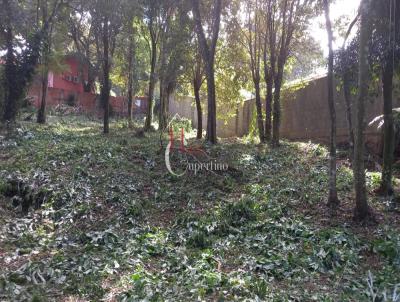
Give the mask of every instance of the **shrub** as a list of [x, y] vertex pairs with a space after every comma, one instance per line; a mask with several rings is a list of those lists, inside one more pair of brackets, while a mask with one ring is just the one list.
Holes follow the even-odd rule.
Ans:
[[192, 125], [191, 120], [190, 120], [186, 118], [176, 118], [178, 119], [174, 119], [171, 123], [172, 128], [175, 134], [181, 131], [182, 128], [185, 132], [190, 132], [192, 129]]

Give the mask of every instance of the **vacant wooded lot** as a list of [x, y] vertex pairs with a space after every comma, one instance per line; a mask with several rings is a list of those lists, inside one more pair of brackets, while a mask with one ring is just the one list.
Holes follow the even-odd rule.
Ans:
[[[172, 177], [165, 169], [164, 154], [160, 154], [157, 135], [151, 135], [146, 138], [134, 138], [126, 123], [111, 123], [114, 136], [106, 138], [100, 133], [100, 124], [78, 119], [53, 121], [46, 127], [23, 124], [13, 138], [1, 141], [1, 192], [6, 196], [14, 195], [14, 200], [1, 198], [1, 277], [2, 299], [9, 297], [23, 300], [31, 294], [38, 298], [59, 301], [114, 299], [133, 301], [145, 299], [182, 301], [205, 300], [242, 300], [246, 299], [320, 301], [365, 300], [374, 293], [392, 293], [400, 280], [398, 271], [400, 247], [399, 212], [391, 209], [371, 192], [379, 185], [379, 173], [367, 172], [367, 181], [371, 204], [377, 213], [378, 226], [360, 226], [352, 222], [352, 174], [348, 160], [340, 160], [338, 167], [338, 193], [342, 200], [342, 207], [334, 214], [328, 212], [324, 202], [327, 192], [327, 152], [324, 147], [309, 143], [283, 143], [278, 150], [257, 146], [240, 140], [224, 141], [208, 150], [214, 156], [224, 158], [237, 168], [223, 173], [181, 178]], [[15, 210], [13, 203], [17, 199], [32, 198], [33, 203], [44, 201], [41, 208], [23, 216]]]
[[400, 0], [0, 0], [0, 302], [161, 301], [341, 301], [400, 302], [400, 108], [396, 108], [400, 101]]

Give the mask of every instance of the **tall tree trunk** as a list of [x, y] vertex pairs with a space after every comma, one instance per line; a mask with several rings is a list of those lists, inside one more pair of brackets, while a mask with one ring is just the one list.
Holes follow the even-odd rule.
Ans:
[[167, 59], [167, 50], [165, 46], [166, 41], [162, 41], [160, 45], [160, 73], [159, 77], [160, 89], [160, 95], [159, 118], [159, 129], [162, 133], [166, 129], [167, 125], [167, 103], [169, 102], [168, 97], [168, 80], [169, 76], [167, 73], [168, 68]]
[[205, 71], [207, 83], [208, 114], [207, 119], [207, 130], [206, 139], [213, 144], [217, 143], [216, 124], [216, 104], [215, 81], [214, 73], [215, 53], [220, 27], [220, 20], [222, 8], [222, 0], [218, 0], [214, 1], [212, 29], [212, 36], [210, 46], [207, 40], [204, 31], [201, 18], [199, 0], [192, 0], [192, 8], [194, 19], [196, 26], [196, 31], [203, 60], [205, 64]]
[[354, 212], [354, 219], [357, 221], [363, 221], [367, 219], [370, 213], [367, 199], [366, 186], [364, 163], [364, 126], [365, 102], [368, 96], [369, 69], [368, 64], [369, 41], [371, 36], [371, 26], [368, 14], [370, 7], [370, 0], [362, 0], [360, 6], [361, 16], [360, 31], [359, 54], [359, 64], [358, 87], [359, 91], [355, 106], [356, 112], [354, 158], [353, 170], [354, 174], [354, 181], [356, 202]]
[[[264, 38], [263, 60], [264, 62], [264, 78], [266, 86], [266, 101], [265, 111], [266, 109], [265, 132], [266, 140], [272, 143], [272, 118], [273, 102], [274, 98], [273, 93], [273, 89], [275, 84], [274, 81], [276, 77], [275, 70], [276, 72], [276, 39], [277, 31], [275, 30], [274, 19], [272, 14], [273, 10], [271, 6], [273, 2], [269, 0], [267, 7], [267, 23], [266, 25], [267, 33]], [[269, 52], [269, 58], [268, 55], [268, 50]]]
[[5, 81], [4, 79], [5, 86], [5, 97], [3, 117], [3, 121], [14, 122], [16, 118], [17, 108], [17, 103], [18, 101], [16, 92], [15, 87], [17, 87], [16, 80], [17, 82], [17, 67], [15, 63], [15, 58], [13, 46], [13, 36], [11, 26], [7, 28], [6, 39], [7, 51], [5, 69]]
[[197, 116], [197, 134], [196, 138], [199, 139], [203, 138], [202, 137], [202, 133], [203, 129], [202, 120], [203, 115], [202, 114], [202, 108], [200, 95], [200, 91], [201, 79], [200, 80], [200, 85], [199, 83], [195, 78], [193, 81], [193, 86], [195, 99]]
[[169, 82], [167, 86], [166, 93], [166, 98], [164, 104], [164, 110], [163, 114], [165, 122], [165, 128], [167, 128], [167, 126], [169, 118], [169, 103], [171, 96], [174, 92], [176, 87], [176, 82]]
[[328, 60], [328, 101], [330, 116], [331, 127], [330, 136], [330, 152], [329, 183], [328, 206], [333, 207], [337, 207], [339, 204], [339, 200], [337, 196], [336, 179], [336, 114], [334, 96], [334, 76], [333, 72], [334, 62], [333, 46], [332, 45], [333, 41], [333, 37], [332, 28], [330, 17], [329, 3], [328, 0], [324, 0], [324, 6], [326, 23], [326, 27], [328, 38], [329, 55]]
[[157, 45], [153, 38], [152, 37], [151, 46], [151, 62], [150, 79], [149, 83], [148, 100], [148, 104], [146, 118], [144, 130], [146, 131], [150, 130], [152, 122], [153, 116], [153, 105], [154, 91], [156, 83], [156, 76], [155, 72], [157, 60]]
[[[45, 34], [44, 43], [42, 53], [42, 69], [43, 67], [41, 78], [41, 100], [39, 109], [37, 115], [37, 123], [44, 124], [46, 123], [46, 104], [48, 88], [48, 82], [49, 62], [49, 58], [51, 49], [50, 38], [50, 33], [46, 31]], [[47, 18], [47, 1], [41, 1], [42, 22], [45, 22]]]
[[101, 94], [102, 103], [104, 107], [104, 127], [103, 131], [105, 135], [109, 133], [109, 106], [110, 86], [109, 71], [110, 73], [109, 58], [109, 37], [108, 18], [106, 17], [104, 18], [103, 37], [103, 84]]
[[393, 89], [393, 59], [391, 55], [388, 55], [382, 71], [383, 97], [384, 105], [383, 103], [384, 119], [384, 139], [383, 162], [382, 179], [380, 189], [380, 193], [384, 195], [389, 195], [393, 194], [392, 183], [392, 169], [394, 154], [394, 132], [393, 109], [392, 103]]
[[280, 136], [279, 132], [280, 124], [280, 117], [281, 113], [280, 102], [281, 86], [283, 75], [283, 66], [282, 69], [278, 66], [278, 72], [274, 82], [275, 86], [274, 96], [273, 109], [273, 117], [272, 138], [272, 142], [271, 142], [273, 147], [278, 147], [280, 142]]
[[266, 85], [266, 89], [265, 110], [266, 114], [265, 121], [265, 137], [266, 141], [270, 141], [271, 140], [272, 122], [272, 111], [273, 91], [273, 80], [271, 76], [267, 76], [265, 77]]
[[5, 68], [4, 73], [5, 77], [4, 80], [4, 84], [5, 98], [4, 103], [3, 122], [14, 122], [16, 118], [18, 104], [17, 102], [19, 101], [17, 92], [16, 87], [18, 87], [17, 82], [18, 81], [17, 77], [18, 69], [17, 71], [16, 58], [14, 53], [13, 40], [13, 30], [11, 24], [11, 8], [8, 0], [3, 0], [3, 9], [8, 12], [6, 19], [6, 24], [5, 43], [7, 51], [6, 58]]
[[37, 123], [41, 124], [45, 124], [46, 122], [46, 105], [48, 86], [48, 72], [47, 65], [42, 73], [41, 86], [41, 100], [39, 108], [37, 115]]
[[132, 127], [132, 115], [133, 95], [133, 74], [134, 54], [133, 47], [134, 49], [133, 33], [131, 32], [130, 34], [128, 52], [128, 104], [128, 121], [129, 127]]
[[262, 110], [261, 96], [260, 89], [260, 83], [259, 79], [255, 79], [254, 81], [255, 91], [256, 111], [257, 117], [257, 121], [259, 136], [260, 142], [263, 143], [265, 142], [264, 130], [264, 126]]
[[207, 64], [206, 70], [207, 90], [208, 98], [208, 102], [207, 129], [206, 138], [209, 142], [213, 144], [217, 143], [216, 126], [216, 103], [215, 86], [214, 69], [213, 64]]
[[203, 125], [203, 117], [201, 100], [200, 95], [200, 91], [202, 84], [203, 79], [201, 54], [197, 52], [195, 68], [193, 75], [193, 82], [192, 80], [194, 94], [195, 98], [197, 117], [197, 134], [196, 138], [198, 139], [202, 139]]
[[160, 79], [160, 98], [159, 119], [159, 129], [160, 131], [164, 131], [166, 129], [167, 125], [167, 108], [169, 100], [169, 96], [167, 84], [165, 79]]
[[346, 115], [348, 127], [349, 135], [349, 141], [351, 153], [351, 157], [353, 157], [354, 149], [354, 134], [352, 116], [352, 101], [350, 83], [350, 76], [349, 71], [345, 71], [343, 75], [343, 87], [344, 97], [346, 108]]

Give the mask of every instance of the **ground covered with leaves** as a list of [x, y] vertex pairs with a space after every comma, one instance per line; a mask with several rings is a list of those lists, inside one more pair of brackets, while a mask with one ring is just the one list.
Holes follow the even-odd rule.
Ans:
[[231, 168], [223, 173], [187, 174], [180, 178], [170, 175], [165, 167], [164, 153], [156, 133], [139, 138], [122, 122], [113, 122], [109, 136], [101, 135], [101, 124], [78, 118], [52, 119], [47, 127], [24, 122], [10, 135], [0, 134], [0, 301], [400, 301], [400, 214], [395, 204], [372, 194], [379, 181], [379, 173], [368, 172], [369, 198], [379, 224], [360, 226], [351, 221], [353, 204], [352, 175], [347, 159], [341, 160], [338, 175], [338, 189], [342, 205], [335, 213], [326, 208], [327, 184], [327, 153], [324, 147], [309, 143], [283, 143], [281, 147], [274, 150], [242, 140], [221, 141], [216, 147], [204, 146], [212, 156], [228, 162]]

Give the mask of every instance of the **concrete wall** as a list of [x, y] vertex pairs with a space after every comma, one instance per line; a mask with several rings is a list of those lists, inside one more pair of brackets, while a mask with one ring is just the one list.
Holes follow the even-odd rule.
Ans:
[[[219, 108], [218, 116], [225, 116], [225, 118], [217, 119], [217, 136], [225, 138], [245, 135], [248, 131], [249, 123], [247, 117], [252, 115], [248, 111], [252, 110], [251, 106], [248, 105], [244, 106], [239, 106], [236, 109], [236, 115], [231, 117], [228, 116], [229, 112], [232, 112], [231, 108], [227, 108], [225, 112], [223, 108]], [[195, 102], [194, 98], [186, 96], [185, 97], [174, 95], [169, 99], [169, 113], [171, 117], [178, 113], [180, 117], [184, 117], [191, 120], [194, 128], [197, 128], [197, 115]], [[206, 130], [207, 124], [207, 102], [203, 101], [202, 103], [203, 115], [203, 130]], [[243, 110], [244, 107], [248, 110], [245, 113]]]
[[[281, 107], [282, 108], [281, 133], [281, 137], [290, 140], [301, 140], [306, 141], [310, 140], [315, 142], [328, 143], [330, 134], [330, 122], [329, 109], [327, 101], [327, 77], [323, 76], [304, 83], [303, 87], [294, 92], [286, 92], [282, 93]], [[217, 136], [222, 137], [244, 136], [249, 133], [250, 127], [255, 111], [255, 100], [249, 100], [236, 108], [236, 117], [228, 118], [226, 122], [219, 120], [217, 122]], [[346, 109], [343, 92], [335, 90], [335, 96], [337, 123], [337, 131], [338, 143], [348, 143], [348, 127], [346, 115]], [[194, 99], [189, 97], [175, 97], [170, 100], [170, 114], [179, 113], [180, 116], [188, 118], [192, 120], [192, 124], [197, 127], [197, 120]], [[377, 116], [382, 114], [383, 110], [383, 100], [381, 91], [379, 91], [377, 96], [371, 100], [366, 100], [366, 111], [365, 122], [367, 124]], [[366, 126], [366, 143], [369, 148], [376, 152], [380, 152], [382, 147], [382, 136], [380, 131], [374, 126]], [[400, 107], [400, 95], [394, 95], [393, 106]], [[203, 121], [203, 129], [206, 129], [206, 110], [204, 110]], [[206, 109], [206, 103], [203, 103], [203, 108]], [[353, 120], [355, 114], [353, 109]], [[224, 112], [217, 112], [221, 115]]]
[[[291, 140], [311, 140], [316, 142], [329, 143], [330, 127], [330, 122], [329, 109], [327, 101], [327, 77], [324, 76], [307, 83], [305, 87], [282, 99], [282, 111], [281, 136]], [[379, 152], [381, 148], [381, 132], [377, 129], [376, 125], [368, 126], [368, 123], [377, 116], [383, 114], [383, 100], [381, 91], [379, 91], [377, 96], [371, 100], [366, 100], [366, 109], [365, 116], [366, 128], [365, 132], [366, 136], [366, 144], [374, 151]], [[338, 143], [348, 142], [348, 125], [346, 115], [346, 109], [343, 92], [335, 89], [335, 99], [337, 123], [337, 133]], [[399, 96], [394, 96], [393, 107], [400, 107], [400, 102]], [[353, 106], [353, 126], [354, 124], [355, 111]]]

